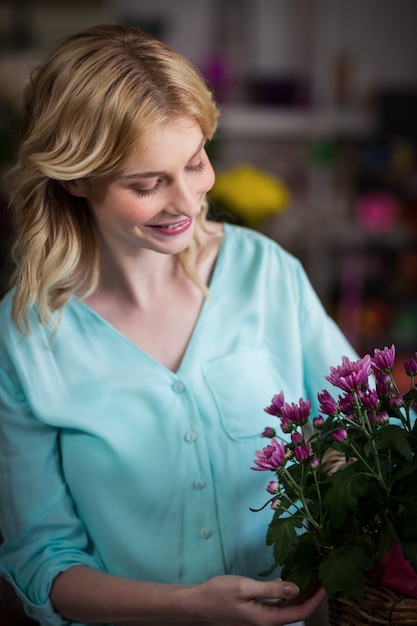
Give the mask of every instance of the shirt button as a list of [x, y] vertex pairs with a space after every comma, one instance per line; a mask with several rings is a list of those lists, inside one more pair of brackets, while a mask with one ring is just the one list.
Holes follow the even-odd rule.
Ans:
[[206, 528], [202, 528], [200, 531], [200, 536], [203, 538], [209, 538], [211, 536], [211, 532], [210, 530]]
[[197, 438], [197, 434], [194, 432], [190, 431], [185, 434], [185, 440], [188, 442], [195, 442]]
[[173, 391], [177, 393], [180, 393], [184, 391], [185, 387], [184, 383], [177, 381], [172, 386]]
[[206, 484], [204, 480], [200, 479], [196, 479], [193, 484], [194, 488], [197, 489], [202, 489], [204, 488]]

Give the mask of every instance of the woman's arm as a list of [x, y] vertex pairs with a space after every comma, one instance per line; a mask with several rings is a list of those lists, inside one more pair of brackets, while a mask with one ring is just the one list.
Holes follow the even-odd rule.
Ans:
[[[56, 611], [68, 619], [90, 623], [113, 622], [125, 622], [145, 619], [200, 620], [213, 621], [232, 626], [239, 625], [279, 626], [304, 619], [316, 609], [326, 596], [323, 590], [304, 595], [298, 595], [299, 589], [292, 583], [280, 581], [261, 582], [238, 576], [221, 576], [215, 577], [200, 585], [175, 585], [144, 582], [117, 577], [83, 566], [75, 566], [58, 575], [52, 586], [51, 599]], [[281, 606], [278, 602], [263, 603], [258, 600], [272, 598], [286, 600]]]

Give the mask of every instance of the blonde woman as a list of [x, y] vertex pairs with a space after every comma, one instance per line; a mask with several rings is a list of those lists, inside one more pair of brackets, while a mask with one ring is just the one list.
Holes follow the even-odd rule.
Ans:
[[0, 553], [0, 575], [12, 585], [29, 615], [42, 625], [130, 623], [207, 623], [278, 626], [306, 618], [323, 600], [323, 591], [300, 595], [294, 584], [258, 576], [273, 560], [264, 538], [271, 511], [255, 514], [249, 510], [264, 500], [265, 477], [250, 470], [265, 422], [263, 410], [278, 387], [288, 398], [313, 397], [331, 363], [354, 352], [321, 307], [298, 262], [269, 239], [248, 230], [207, 220], [205, 198], [215, 177], [204, 147], [216, 130], [218, 110], [202, 78], [183, 57], [136, 29], [119, 26], [98, 26], [62, 40], [34, 73], [25, 93], [18, 160], [7, 179], [16, 218], [17, 239], [15, 284], [0, 306], [0, 530], [4, 540]]

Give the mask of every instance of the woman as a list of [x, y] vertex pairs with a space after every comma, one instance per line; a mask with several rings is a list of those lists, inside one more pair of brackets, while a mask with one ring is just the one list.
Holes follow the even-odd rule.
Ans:
[[[277, 390], [283, 389], [287, 400], [315, 395], [330, 364], [354, 352], [320, 305], [298, 262], [267, 238], [247, 230], [207, 220], [205, 197], [215, 179], [204, 145], [214, 134], [219, 113], [203, 80], [183, 57], [134, 28], [100, 25], [61, 41], [34, 74], [25, 92], [19, 159], [9, 176], [10, 197], [16, 210], [18, 258], [14, 286], [0, 306], [0, 456], [1, 532], [0, 573], [15, 589], [30, 616], [42, 624], [196, 621], [226, 624], [280, 625], [304, 619], [323, 601], [323, 591], [300, 595], [294, 584], [257, 577], [273, 560], [264, 539], [271, 512], [251, 513], [264, 500], [265, 478], [250, 469], [265, 422], [263, 409]], [[261, 602], [267, 598], [287, 599], [284, 603]]]

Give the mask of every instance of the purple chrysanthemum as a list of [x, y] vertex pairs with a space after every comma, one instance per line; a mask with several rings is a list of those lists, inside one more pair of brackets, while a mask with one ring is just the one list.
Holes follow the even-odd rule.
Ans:
[[273, 396], [272, 400], [270, 405], [264, 409], [264, 411], [272, 415], [280, 417], [281, 415], [281, 410], [283, 405], [285, 401], [283, 392], [282, 391], [278, 394]]
[[301, 397], [299, 400], [299, 404], [291, 403], [284, 403], [281, 413], [283, 419], [287, 419], [294, 424], [299, 425], [304, 425], [308, 420], [310, 414], [311, 408], [311, 404], [309, 400], [303, 400]]
[[325, 421], [322, 415], [314, 417], [313, 422], [313, 426], [318, 430], [320, 430], [324, 425]]
[[377, 408], [379, 400], [377, 393], [373, 389], [369, 389], [365, 392], [359, 392], [358, 395], [359, 399], [363, 405], [367, 410], [372, 410]]
[[371, 364], [374, 371], [383, 373], [384, 374], [389, 374], [393, 371], [394, 367], [395, 355], [395, 346], [392, 344], [391, 348], [385, 347], [383, 350], [377, 349], [374, 350], [374, 355], [371, 359]]
[[266, 489], [271, 494], [275, 494], [279, 492], [280, 487], [279, 482], [275, 481], [270, 481]]
[[294, 455], [297, 461], [301, 461], [302, 462], [307, 460], [311, 458], [312, 452], [311, 446], [310, 444], [307, 444], [303, 445], [299, 445], [294, 447]]
[[389, 395], [391, 391], [391, 380], [390, 376], [376, 372], [375, 375], [376, 386], [376, 391], [379, 397], [383, 397]]
[[342, 364], [335, 367], [330, 367], [331, 374], [324, 377], [331, 383], [331, 384], [346, 391], [354, 391], [365, 385], [367, 385], [369, 376], [372, 372], [371, 365], [371, 359], [369, 355], [365, 355], [365, 357], [355, 362], [350, 361], [348, 357], [344, 356], [342, 358]]
[[336, 402], [327, 389], [322, 391], [322, 392], [317, 394], [319, 402], [319, 406], [320, 412], [328, 416], [336, 414], [338, 410], [338, 406]]
[[283, 442], [276, 439], [272, 439], [270, 444], [261, 450], [255, 452], [256, 458], [254, 461], [257, 467], [252, 467], [253, 470], [261, 471], [274, 470], [283, 465], [285, 454], [285, 447]]
[[347, 431], [344, 429], [336, 429], [331, 435], [332, 439], [336, 442], [340, 442], [346, 439], [347, 437]]
[[276, 436], [276, 432], [274, 428], [270, 427], [265, 427], [264, 431], [263, 431], [261, 436], [265, 438], [269, 438], [271, 439], [275, 437]]
[[303, 440], [303, 435], [298, 431], [292, 433], [291, 436], [292, 443], [296, 444], [296, 445], [300, 444]]
[[412, 377], [417, 376], [417, 354], [416, 352], [415, 356], [408, 359], [405, 359], [404, 363], [404, 367], [406, 374], [410, 377]]

